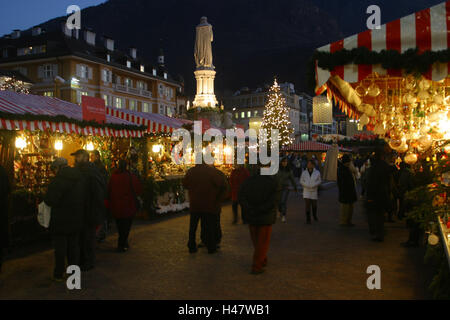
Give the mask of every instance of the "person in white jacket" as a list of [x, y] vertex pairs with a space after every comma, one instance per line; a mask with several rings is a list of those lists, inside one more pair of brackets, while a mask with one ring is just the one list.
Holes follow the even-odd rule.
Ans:
[[315, 164], [313, 160], [309, 160], [307, 166], [307, 170], [303, 171], [300, 179], [300, 183], [303, 188], [303, 197], [305, 200], [305, 210], [306, 214], [307, 224], [311, 224], [311, 207], [313, 215], [315, 221], [318, 221], [317, 213], [317, 209], [318, 189], [321, 183], [321, 179], [320, 172], [315, 169]]

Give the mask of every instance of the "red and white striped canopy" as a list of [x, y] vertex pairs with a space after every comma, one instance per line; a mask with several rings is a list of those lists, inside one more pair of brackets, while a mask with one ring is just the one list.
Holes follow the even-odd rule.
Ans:
[[[438, 51], [445, 50], [450, 47], [450, 0], [440, 4], [404, 17], [380, 26], [380, 29], [370, 30], [357, 34], [324, 46], [317, 49], [318, 51], [334, 53], [343, 49], [350, 50], [356, 48], [365, 47], [370, 50], [375, 52], [379, 52], [383, 50], [395, 50], [402, 53], [409, 49], [413, 49], [417, 48], [420, 54], [427, 51]], [[325, 84], [332, 75], [337, 75], [348, 83], [355, 83], [361, 81], [374, 72], [376, 72], [381, 75], [398, 76], [402, 76], [402, 70], [385, 70], [379, 65], [363, 65], [349, 64], [336, 67], [332, 72], [316, 67], [317, 94], [323, 92]], [[432, 67], [424, 76], [431, 80], [438, 81], [443, 79], [448, 76], [450, 68], [449, 63], [436, 63]]]
[[[316, 142], [314, 141], [303, 141], [303, 142], [291, 144], [291, 145], [282, 147], [282, 150], [287, 151], [298, 151], [309, 152], [313, 151], [324, 152], [328, 151], [332, 146], [328, 144]], [[347, 152], [351, 152], [351, 150], [339, 147], [339, 150], [342, 151]]]
[[[80, 106], [72, 103], [55, 98], [17, 93], [12, 91], [0, 91], [0, 112], [11, 114], [23, 115], [26, 114], [35, 115], [56, 116], [61, 115], [75, 120], [82, 121], [82, 110]], [[85, 135], [124, 137], [143, 137], [143, 131], [139, 130], [118, 130], [105, 127], [81, 127], [76, 124], [65, 122], [60, 122], [33, 120], [15, 120], [5, 119], [0, 117], [0, 129], [9, 130], [22, 130], [26, 129], [31, 131], [40, 130], [44, 131], [49, 130], [55, 132], [75, 133]], [[106, 122], [112, 124], [134, 125], [134, 123], [107, 114]]]
[[167, 117], [167, 116], [155, 113], [147, 113], [135, 111], [124, 109], [119, 109], [111, 107], [107, 107], [107, 114], [133, 123], [139, 125], [143, 125], [147, 126], [147, 132], [152, 133], [160, 132], [161, 133], [169, 133], [173, 132], [173, 130], [181, 128], [185, 124], [193, 122], [189, 120]]

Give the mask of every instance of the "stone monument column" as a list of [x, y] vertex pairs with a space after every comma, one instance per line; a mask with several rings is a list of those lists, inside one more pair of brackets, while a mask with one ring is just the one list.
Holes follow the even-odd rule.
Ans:
[[202, 17], [199, 24], [196, 28], [196, 39], [194, 52], [194, 56], [196, 64], [196, 69], [194, 72], [197, 84], [197, 92], [193, 104], [194, 107], [216, 107], [218, 104], [214, 91], [215, 68], [212, 61], [212, 49], [213, 33], [211, 24], [208, 23], [206, 17]]

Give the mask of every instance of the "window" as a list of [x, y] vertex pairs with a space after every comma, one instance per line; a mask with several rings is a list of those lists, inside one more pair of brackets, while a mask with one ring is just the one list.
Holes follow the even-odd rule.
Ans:
[[80, 104], [81, 104], [82, 100], [82, 96], [87, 96], [89, 95], [88, 92], [84, 91], [77, 91], [77, 103]]
[[79, 72], [80, 70], [79, 74], [80, 78], [84, 79], [88, 79], [89, 78], [89, 74], [88, 67], [85, 65], [80, 65], [79, 68]]
[[129, 61], [127, 61], [126, 64], [128, 68], [131, 68], [131, 62]]
[[157, 75], [156, 70], [157, 69], [153, 69], [152, 72], [153, 76], [156, 76]]
[[52, 91], [45, 91], [43, 95], [47, 97], [53, 97], [54, 96], [54, 92]]
[[143, 72], [145, 72], [145, 68], [144, 65], [141, 65], [140, 67], [140, 71]]
[[106, 106], [110, 106], [112, 105], [111, 96], [104, 94], [103, 97], [104, 102], [105, 100], [105, 104]]
[[111, 62], [111, 58], [110, 54], [107, 54], [106, 60], [108, 61], [106, 62]]
[[251, 111], [247, 111], [247, 117], [250, 118], [251, 116]]
[[239, 115], [236, 111], [235, 115], [235, 119], [238, 119], [239, 117]]
[[164, 94], [164, 87], [161, 83], [159, 86], [159, 95], [161, 98]]
[[119, 97], [116, 97], [115, 100], [115, 107], [119, 109], [123, 108], [123, 99]]
[[148, 112], [146, 113], [150, 112], [150, 110], [149, 103], [145, 102], [142, 104], [142, 112]]
[[107, 69], [103, 69], [102, 76], [102, 81], [108, 83], [112, 82], [112, 71]]
[[137, 84], [137, 88], [141, 90], [145, 90], [145, 86], [143, 81], [138, 81]]
[[45, 65], [44, 65], [43, 69], [44, 75], [43, 73], [44, 77], [45, 78], [53, 78], [54, 76], [53, 70], [53, 66], [51, 64], [47, 64]]
[[125, 85], [128, 87], [132, 87], [132, 80], [128, 78], [125, 78]]
[[116, 84], [121, 84], [121, 77], [120, 76], [116, 76], [116, 81], [115, 79], [116, 83], [115, 81]]
[[159, 108], [159, 113], [161, 114], [165, 114], [164, 110], [165, 112], [164, 106], [160, 105]]
[[166, 115], [170, 117], [174, 116], [173, 115], [173, 111], [172, 107], [167, 107], [167, 111]]
[[254, 117], [257, 117], [258, 115], [258, 110], [255, 110], [254, 113]]
[[136, 100], [129, 100], [129, 110], [136, 111], [137, 109], [137, 105]]
[[242, 119], [245, 118], [245, 112], [241, 112], [241, 117]]

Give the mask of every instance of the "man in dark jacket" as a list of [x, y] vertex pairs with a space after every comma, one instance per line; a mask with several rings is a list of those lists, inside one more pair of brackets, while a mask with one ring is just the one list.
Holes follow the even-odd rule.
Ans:
[[199, 220], [201, 220], [202, 232], [205, 235], [203, 240], [208, 249], [208, 253], [212, 254], [217, 251], [217, 247], [220, 242], [221, 235], [220, 220], [221, 204], [228, 192], [228, 183], [224, 174], [220, 171], [212, 166], [204, 164], [198, 164], [194, 167], [188, 170], [183, 181], [183, 185], [189, 191], [190, 215], [190, 224], [188, 248], [191, 253], [197, 252], [196, 237], [196, 232]]
[[389, 189], [390, 177], [389, 166], [384, 160], [383, 150], [377, 149], [371, 160], [371, 166], [367, 174], [366, 195], [366, 206], [369, 224], [369, 228], [373, 241], [382, 242], [384, 239], [384, 227], [385, 213], [387, 212], [389, 204]]
[[1, 272], [3, 257], [3, 250], [9, 247], [9, 231], [8, 210], [8, 196], [11, 190], [10, 187], [9, 179], [6, 172], [4, 168], [0, 164], [0, 272]]
[[263, 269], [267, 264], [267, 254], [269, 246], [272, 226], [276, 221], [277, 210], [276, 205], [277, 199], [278, 181], [272, 176], [268, 176], [260, 175], [259, 170], [254, 170], [251, 177], [246, 180], [242, 185], [239, 192], [239, 201], [242, 207], [242, 214], [244, 223], [249, 224], [250, 233], [254, 248], [253, 262], [251, 274], [259, 274], [265, 271]]
[[355, 184], [355, 181], [349, 167], [351, 162], [351, 159], [349, 155], [345, 154], [342, 158], [341, 162], [338, 164], [337, 181], [339, 193], [340, 211], [340, 226], [355, 226], [352, 224], [353, 206], [357, 200], [357, 196]]
[[79, 233], [81, 232], [83, 224], [83, 210], [85, 199], [84, 187], [82, 174], [78, 169], [69, 167], [65, 158], [58, 158], [50, 165], [56, 175], [49, 185], [44, 201], [47, 205], [51, 207], [51, 215], [49, 229], [53, 239], [55, 254], [54, 279], [62, 282], [65, 271], [65, 263], [67, 258], [68, 265], [79, 265]]
[[[91, 157], [92, 163], [96, 166], [98, 170], [101, 174], [104, 179], [105, 186], [106, 185], [107, 185], [109, 178], [109, 176], [105, 166], [101, 160], [100, 152], [98, 150], [94, 150], [92, 153]], [[100, 218], [101, 223], [97, 231], [97, 240], [98, 242], [102, 242], [105, 240], [108, 229], [110, 216], [109, 218], [108, 214], [108, 212], [105, 208], [102, 213], [104, 214]]]
[[101, 173], [95, 165], [91, 162], [89, 162], [89, 153], [82, 149], [70, 154], [75, 157], [75, 168], [79, 169], [83, 175], [85, 195], [84, 218], [83, 228], [80, 237], [81, 254], [80, 259], [80, 267], [82, 271], [87, 271], [93, 269], [95, 264], [95, 253], [96, 231], [97, 226], [101, 224], [105, 209], [104, 202], [106, 195], [106, 183]]

